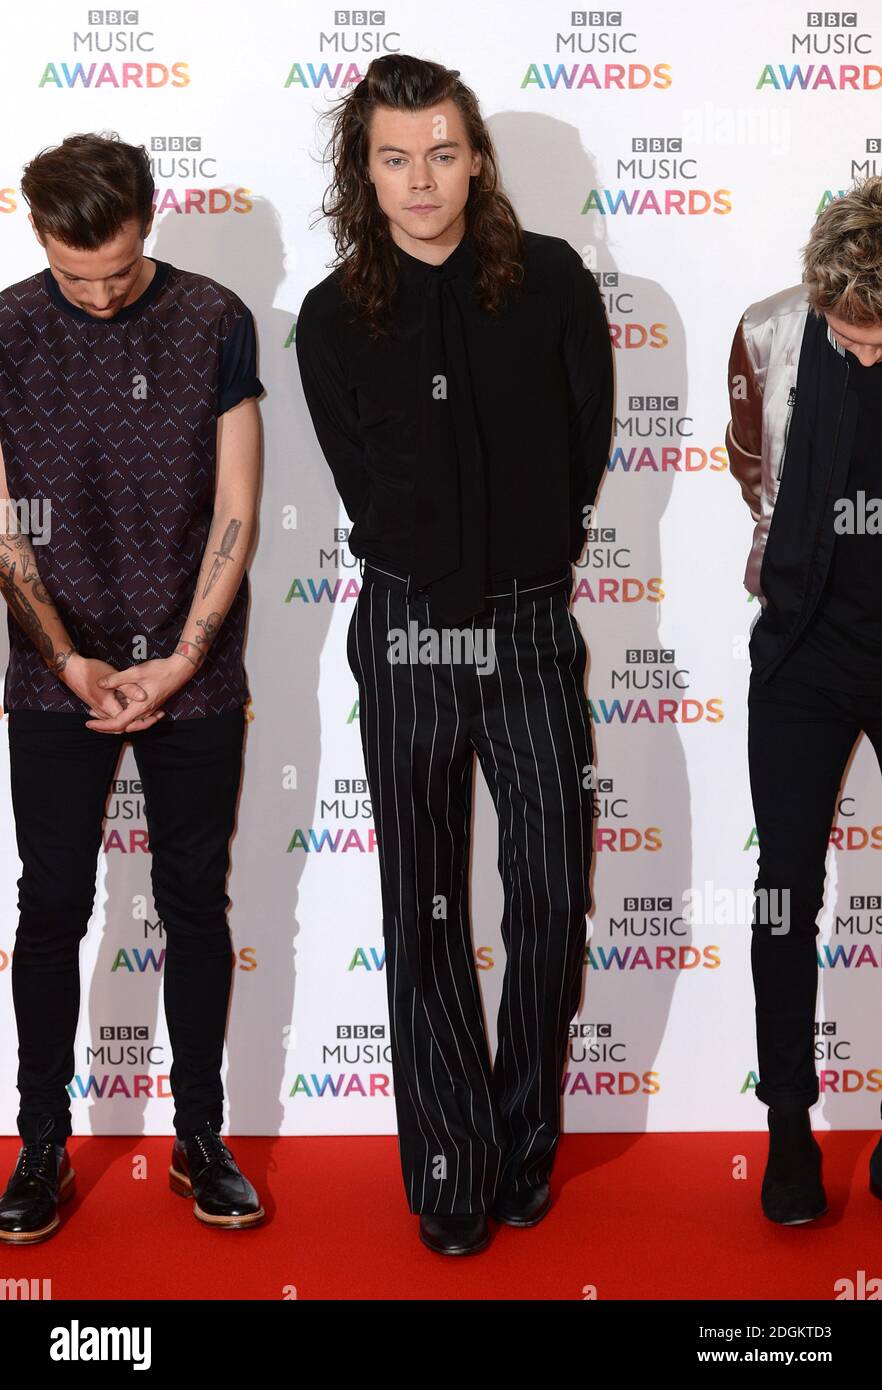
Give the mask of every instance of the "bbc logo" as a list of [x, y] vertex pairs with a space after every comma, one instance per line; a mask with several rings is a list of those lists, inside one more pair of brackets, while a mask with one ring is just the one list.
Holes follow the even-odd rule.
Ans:
[[625, 659], [627, 664], [663, 665], [672, 664], [675, 658], [674, 649], [626, 649]]
[[650, 395], [633, 395], [628, 397], [628, 408], [630, 412], [645, 411], [676, 410], [679, 405], [679, 398], [675, 395], [666, 396]]
[[857, 12], [824, 11], [826, 12], [807, 12], [807, 27], [812, 28], [851, 28], [857, 25]]
[[91, 10], [87, 11], [89, 27], [107, 26], [112, 27], [136, 27], [139, 22], [139, 11], [134, 9], [125, 10]]
[[638, 136], [631, 139], [631, 150], [635, 153], [661, 153], [682, 152], [683, 146], [682, 137], [654, 137]]
[[381, 1024], [372, 1024], [368, 1025], [338, 1025], [336, 1033], [337, 1038], [343, 1040], [357, 1040], [383, 1038], [385, 1034], [385, 1026]]
[[616, 27], [622, 25], [622, 11], [603, 11], [597, 10], [595, 11], [578, 11], [572, 12], [571, 23], [573, 27]]
[[385, 11], [372, 11], [360, 10], [348, 11], [339, 10], [334, 12], [334, 27], [366, 27], [383, 26], [385, 22]]
[[150, 146], [151, 150], [157, 152], [178, 153], [183, 152], [202, 151], [202, 136], [188, 135], [186, 136], [152, 136]]

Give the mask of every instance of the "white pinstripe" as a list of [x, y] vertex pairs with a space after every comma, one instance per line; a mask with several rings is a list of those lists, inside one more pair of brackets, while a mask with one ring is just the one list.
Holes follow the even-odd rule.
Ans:
[[[390, 1009], [390, 1034], [400, 1073], [405, 1079], [405, 1092], [424, 1147], [422, 1190], [417, 1194], [418, 1170], [411, 1145], [416, 1136], [409, 1133], [404, 1147], [399, 1141], [411, 1210], [428, 1210], [432, 1203], [429, 1169], [433, 1142], [437, 1154], [455, 1151], [454, 1172], [435, 1185], [434, 1208], [438, 1212], [442, 1200], [449, 1211], [486, 1209], [499, 1180], [503, 1161], [509, 1170], [506, 1183], [529, 1186], [543, 1167], [549, 1170], [559, 1131], [557, 1124], [549, 1143], [537, 1145], [542, 1131], [549, 1129], [548, 1106], [559, 1102], [559, 1074], [552, 1079], [546, 1057], [554, 1055], [557, 1073], [561, 1072], [566, 1038], [561, 1038], [563, 1003], [571, 995], [584, 954], [575, 952], [579, 939], [571, 935], [574, 927], [573, 867], [567, 833], [563, 833], [563, 868], [567, 904], [554, 905], [561, 891], [555, 874], [553, 892], [548, 858], [551, 844], [559, 854], [548, 820], [545, 792], [546, 774], [541, 770], [537, 740], [542, 723], [533, 717], [532, 706], [541, 691], [545, 732], [551, 752], [542, 755], [547, 764], [554, 760], [563, 830], [575, 820], [568, 814], [561, 759], [554, 735], [562, 733], [557, 722], [561, 713], [565, 719], [575, 777], [579, 816], [581, 883], [585, 883], [586, 855], [592, 848], [585, 843], [585, 821], [580, 768], [577, 763], [573, 721], [585, 695], [575, 682], [574, 665], [579, 648], [573, 631], [573, 657], [568, 668], [572, 689], [568, 696], [562, 673], [553, 594], [548, 594], [547, 616], [543, 620], [550, 632], [561, 704], [552, 723], [551, 687], [548, 683], [537, 638], [539, 592], [556, 587], [552, 584], [518, 590], [518, 601], [513, 602], [512, 627], [507, 635], [514, 657], [513, 677], [520, 695], [515, 706], [508, 703], [505, 670], [511, 659], [495, 662], [497, 708], [494, 714], [495, 733], [491, 737], [484, 678], [469, 667], [469, 693], [478, 695], [475, 711], [482, 729], [482, 741], [478, 745], [465, 722], [462, 700], [454, 664], [450, 665], [451, 728], [446, 764], [439, 740], [441, 725], [438, 678], [434, 666], [429, 667], [435, 718], [428, 747], [428, 774], [419, 778], [414, 777], [417, 719], [424, 719], [416, 693], [415, 666], [411, 663], [412, 719], [409, 768], [411, 829], [408, 885], [413, 884], [414, 898], [405, 905], [404, 829], [401, 816], [404, 787], [399, 781], [396, 748], [403, 737], [393, 669], [389, 662], [389, 688], [377, 679], [377, 641], [371, 583], [368, 604], [368, 618], [373, 660], [373, 695], [376, 711], [372, 730], [370, 711], [365, 707], [363, 725], [366, 750], [370, 750], [373, 766], [372, 791], [376, 800], [381, 859], [388, 898], [391, 905], [394, 881], [390, 878], [392, 841], [386, 834], [391, 820], [387, 794], [394, 800], [398, 859], [397, 912], [392, 912], [395, 954], [391, 993], [396, 1006]], [[468, 870], [470, 850], [471, 781], [475, 746], [481, 754], [482, 768], [491, 790], [499, 822], [499, 866], [505, 885], [505, 915], [503, 920], [508, 959], [506, 964], [505, 1009], [500, 1011], [500, 1035], [497, 1068], [504, 1091], [509, 1140], [504, 1141], [497, 1123], [502, 1095], [496, 1083], [492, 1087], [470, 925]], [[429, 999], [418, 1001], [419, 981], [423, 979], [423, 907], [420, 883], [429, 845], [421, 846], [417, 829], [415, 783], [418, 779], [425, 794], [424, 812], [432, 833], [432, 899], [439, 889], [439, 820], [435, 814], [434, 791], [436, 780], [442, 778], [445, 791], [445, 821], [450, 853], [446, 916], [442, 925], [447, 973], [439, 969], [440, 955], [436, 949], [435, 920], [431, 913], [428, 925], [432, 985]], [[526, 618], [524, 597], [529, 592], [538, 593], [531, 603], [531, 639], [535, 661], [534, 673], [538, 686], [529, 699], [518, 646], [519, 616]], [[410, 1056], [401, 1051], [400, 1014], [408, 994], [399, 995], [403, 984], [401, 953], [408, 960], [408, 943], [415, 956], [416, 987], [409, 998], [410, 1028]], [[523, 758], [516, 754], [508, 709], [515, 707], [522, 715], [532, 758], [532, 769], [528, 788], [522, 779]], [[459, 915], [460, 944], [470, 1012], [467, 1008], [451, 951], [450, 914], [455, 909]], [[391, 744], [384, 755], [392, 760], [392, 787], [385, 785], [382, 760], [381, 721], [383, 706], [391, 710]], [[560, 971], [560, 986], [552, 1038], [547, 1027], [551, 1010], [546, 1008], [553, 947], [555, 972]], [[469, 1047], [484, 1086], [476, 1088], [474, 1077], [466, 1088], [468, 1107], [462, 1108], [464, 1078], [473, 1075], [466, 1066], [463, 1048]], [[504, 805], [497, 748], [506, 748], [511, 767], [507, 768], [508, 808]], [[532, 1021], [527, 1019], [530, 986], [525, 953], [528, 930], [532, 930]], [[355, 616], [358, 669], [364, 697], [369, 691], [361, 649], [359, 620]], [[491, 1142], [496, 1152], [496, 1170], [492, 1186], [487, 1186]], [[540, 976], [538, 954], [540, 919], [545, 933], [543, 968]], [[453, 1114], [438, 1082], [445, 1071], [454, 1108]], [[484, 1163], [476, 1173], [474, 1140], [481, 1142]], [[387, 586], [386, 633], [391, 629], [391, 586]], [[535, 870], [544, 878], [545, 907], [540, 911], [538, 901], [541, 891]], [[516, 834], [514, 795], [520, 796], [522, 815]], [[590, 760], [588, 723], [582, 721], [589, 764]], [[531, 823], [530, 806], [538, 809], [538, 831]], [[462, 757], [462, 771], [455, 780], [453, 773], [457, 757]], [[425, 1095], [420, 1080], [427, 1075], [430, 1080], [430, 1091]], [[400, 1111], [400, 1121], [411, 1125], [406, 1108]], [[495, 607], [492, 616], [494, 646], [497, 634]], [[456, 1117], [457, 1135], [455, 1139], [448, 1120]], [[439, 1136], [438, 1117], [450, 1148]], [[443, 1015], [444, 1023], [440, 1037], [435, 1025]], [[562, 935], [557, 926], [563, 917], [567, 928]], [[456, 807], [457, 827], [452, 826], [452, 808]], [[515, 1014], [520, 1021], [517, 1035], [514, 1030]], [[516, 1129], [512, 1122], [517, 1113], [521, 1117]], [[554, 1097], [548, 1093], [547, 1086], [554, 1085]], [[450, 1044], [456, 1055], [445, 1055]], [[459, 892], [453, 892], [459, 874]], [[522, 1039], [522, 1047], [516, 1045], [518, 1033]], [[462, 737], [466, 740], [465, 751], [459, 743]], [[416, 920], [411, 922], [413, 900]], [[435, 1006], [439, 1006], [443, 1014], [434, 1014]], [[483, 1125], [488, 1124], [490, 1144]], [[482, 1092], [480, 1110], [475, 1110]], [[422, 1051], [427, 1042], [427, 1057]]]
[[[482, 1061], [475, 1038], [467, 1026], [463, 1007], [450, 954], [449, 941], [445, 932], [446, 949], [451, 982], [465, 1033], [471, 1044], [484, 1081], [494, 1142], [498, 1142], [493, 1121], [493, 1100], [485, 1073], [486, 1059]], [[451, 666], [451, 684], [456, 712], [456, 722], [452, 733], [446, 778], [447, 793], [446, 822], [451, 844], [451, 876], [456, 864], [456, 844], [450, 824], [450, 771], [453, 765], [460, 722], [459, 705]], [[430, 668], [435, 709], [435, 725], [427, 786], [427, 809], [433, 828], [433, 888], [437, 888], [438, 862], [437, 826], [431, 804], [430, 794], [435, 737], [438, 726], [437, 690], [434, 667]], [[433, 974], [437, 993], [454, 1039], [461, 1067], [461, 1074], [466, 1070], [458, 1039], [437, 974], [434, 951], [432, 955]], [[467, 915], [460, 913], [465, 959], [470, 961], [472, 948], [469, 936]], [[459, 1196], [459, 1149], [457, 1145], [457, 1181], [453, 1199], [454, 1206]], [[474, 1111], [474, 1091], [469, 1096], [472, 1126], [476, 1126]], [[418, 872], [419, 859], [414, 835], [414, 873]], [[470, 1172], [473, 1172], [474, 1158], [470, 1139]], [[467, 884], [467, 862], [461, 866], [463, 877]], [[452, 876], [447, 900], [452, 903]], [[411, 683], [414, 688], [414, 668], [411, 664]], [[482, 1140], [485, 1150], [485, 1173], [486, 1169], [486, 1141]], [[467, 762], [465, 771], [469, 770], [471, 764]], [[417, 706], [414, 692], [414, 708]], [[482, 1208], [486, 1205], [482, 1196]], [[470, 1182], [469, 1191], [474, 1191]], [[467, 846], [463, 852], [467, 856]]]
[[[382, 794], [382, 780], [380, 775], [379, 744], [380, 707], [376, 674], [376, 646], [373, 640], [373, 586], [369, 591], [369, 627], [371, 634], [371, 650], [373, 659], [377, 740], [376, 774], [371, 789], [373, 806], [375, 801], [379, 808], [381, 826], [383, 821]], [[420, 1131], [426, 1146], [423, 1192], [423, 1201], [425, 1198], [425, 1182], [430, 1153], [429, 1142], [419, 1118], [419, 1112], [408, 1083], [408, 1091]], [[358, 616], [359, 594], [355, 615], [355, 634], [362, 693], [367, 689], [364, 675], [364, 668], [361, 656]], [[395, 967], [393, 981], [394, 989], [397, 994], [399, 953], [400, 948], [397, 942], [399, 931], [399, 919], [393, 912], [393, 926], [396, 936]], [[397, 1033], [394, 1009], [390, 1009], [390, 1040], [394, 1050], [398, 1053]], [[420, 1103], [436, 1142], [440, 1142], [429, 1115], [420, 1098]], [[364, 717], [366, 735], [365, 742], [367, 746], [367, 728], [368, 712], [366, 708]], [[385, 865], [381, 855], [382, 876], [385, 882], [386, 874]], [[413, 1191], [411, 1178], [410, 1204], [413, 1209]], [[378, 839], [386, 833], [378, 826]], [[399, 893], [399, 903], [401, 899], [401, 887]], [[402, 1143], [399, 1137], [399, 1151]]]
[[[395, 751], [397, 747], [397, 707], [392, 667], [389, 663], [389, 684], [393, 714], [393, 724], [391, 745], [398, 845], [399, 889], [399, 911], [398, 928], [401, 938], [401, 950], [406, 952], [404, 941], [403, 867], [404, 861], [399, 810], [399, 800]], [[423, 1013], [431, 1034], [429, 1057], [429, 1070], [436, 1099], [450, 1142], [454, 1144], [444, 1108], [439, 1098], [432, 1057], [431, 1040], [435, 1045], [448, 1072], [452, 1090], [453, 1078], [442, 1048], [435, 1034], [430, 1017], [424, 1009]], [[418, 859], [414, 853], [414, 895], [417, 920], [414, 933], [421, 976], [422, 946], [419, 923]], [[415, 1076], [420, 1104], [424, 1105], [419, 1087], [419, 1068], [416, 1064], [417, 1053], [416, 1048], [415, 1011], [416, 999], [415, 994], [412, 1001], [412, 1040]], [[412, 837], [415, 832], [416, 817], [413, 796], [413, 779], [412, 774], [410, 778], [411, 815]], [[387, 590], [386, 633], [391, 629], [391, 590]], [[413, 742], [416, 726], [416, 703], [414, 694], [414, 716], [411, 738], [411, 773], [413, 765]], [[424, 1195], [428, 1169], [429, 1155], [427, 1154], [424, 1176]], [[437, 1134], [424, 1106], [424, 1111], [437, 1140]], [[436, 1211], [441, 1192], [440, 1186], [436, 1195]], [[378, 754], [377, 781], [381, 778]], [[436, 706], [436, 722], [433, 744], [437, 730], [437, 710]], [[443, 1153], [443, 1143], [439, 1146]], [[413, 680], [413, 665], [411, 671]]]
[[[498, 817], [500, 813], [498, 789], [499, 768], [495, 748], [495, 741], [490, 736], [486, 720], [486, 712], [483, 699], [483, 677], [478, 681], [481, 698], [482, 718], [486, 737], [493, 757], [497, 787], [497, 793], [494, 798]], [[500, 705], [511, 750], [512, 745], [506, 707], [505, 691], [502, 676], [502, 663], [496, 661], [496, 672], [499, 683]], [[511, 794], [511, 778], [508, 778], [509, 810], [511, 837], [508, 843], [509, 858], [514, 862], [514, 812]], [[512, 988], [507, 992], [508, 1008], [508, 1036], [514, 1037], [511, 1009], [512, 998], [515, 992]], [[509, 957], [507, 966], [513, 978], [519, 978], [522, 966], [522, 957], [518, 962], [516, 976]], [[517, 1071], [517, 1087], [520, 1087], [520, 1062], [516, 1047], [514, 1053], [514, 1060]], [[523, 889], [520, 879], [520, 865], [518, 861], [517, 875], [521, 907], [523, 912]], [[521, 999], [521, 1019], [526, 1043], [527, 1028]], [[520, 792], [520, 781], [517, 766], [512, 750], [513, 764]], [[492, 625], [495, 645], [495, 631], [496, 611], [494, 608]], [[518, 943], [522, 952], [523, 946], [523, 932]], [[507, 910], [510, 920], [512, 913], [508, 903]], [[534, 924], [535, 922], [535, 900], [534, 902]]]
[[[533, 601], [533, 639], [537, 662], [537, 674], [542, 690], [548, 728], [550, 745], [554, 754], [560, 797], [562, 823], [565, 819], [566, 813], [561, 772], [549, 712], [544, 680], [542, 675], [538, 649], [535, 639], [536, 600]], [[567, 835], [562, 835], [564, 858], [564, 876], [567, 887], [567, 930], [569, 933], [572, 914], [567, 844]], [[556, 658], [557, 650], [553, 609], [553, 599], [549, 595], [549, 625]], [[565, 985], [565, 974], [561, 970], [561, 988], [556, 1018], [556, 1029], [560, 1029], [560, 1017]], [[551, 937], [551, 921], [549, 921], [549, 928], [546, 939], [546, 960], [545, 979], [548, 974], [548, 953]], [[572, 733], [569, 722], [569, 714], [564, 698], [563, 706], [572, 743]], [[582, 814], [582, 797], [578, 797], [580, 810], [580, 828], [584, 831], [584, 820]], [[540, 1108], [541, 1106], [541, 1082], [540, 1084]], [[526, 1154], [524, 1164], [526, 1177]]]

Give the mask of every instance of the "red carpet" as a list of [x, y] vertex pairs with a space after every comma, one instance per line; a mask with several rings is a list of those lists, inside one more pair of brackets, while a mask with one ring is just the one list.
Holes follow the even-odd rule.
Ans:
[[[465, 1258], [438, 1257], [417, 1241], [417, 1219], [407, 1212], [394, 1138], [241, 1138], [228, 1140], [238, 1162], [260, 1191], [268, 1215], [264, 1225], [251, 1231], [218, 1232], [195, 1221], [191, 1202], [170, 1193], [166, 1175], [172, 1139], [83, 1137], [69, 1141], [78, 1187], [76, 1198], [62, 1207], [62, 1228], [48, 1241], [26, 1249], [0, 1244], [0, 1278], [51, 1279], [51, 1298], [211, 1299], [240, 1298], [279, 1300], [294, 1285], [299, 1299], [582, 1299], [591, 1285], [600, 1299], [834, 1299], [836, 1280], [882, 1277], [882, 1204], [867, 1191], [867, 1162], [878, 1135], [868, 1132], [819, 1133], [830, 1212], [818, 1222], [799, 1228], [776, 1228], [759, 1211], [759, 1191], [768, 1143], [766, 1133], [565, 1135], [554, 1171], [552, 1212], [536, 1229], [519, 1231], [494, 1225], [495, 1238], [485, 1253]], [[16, 1157], [17, 1140], [0, 1138], [0, 1175], [4, 1184]], [[747, 1180], [732, 1178], [740, 1154], [746, 1158]], [[138, 1157], [146, 1158], [147, 1178], [132, 1177]]]

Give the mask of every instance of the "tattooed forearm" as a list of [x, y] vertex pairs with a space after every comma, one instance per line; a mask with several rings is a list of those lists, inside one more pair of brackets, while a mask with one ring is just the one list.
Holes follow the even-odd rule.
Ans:
[[206, 618], [196, 620], [196, 627], [202, 630], [192, 641], [184, 639], [180, 641], [176, 649], [176, 654], [182, 655], [197, 668], [201, 665], [210, 646], [222, 622], [222, 615], [218, 612], [212, 612]]
[[44, 630], [35, 610], [24, 592], [15, 585], [16, 563], [12, 562], [8, 567], [3, 567], [0, 571], [0, 590], [5, 598], [13, 615], [45, 660], [51, 663], [55, 655], [52, 640]]
[[[60, 677], [65, 670], [69, 660], [76, 652], [58, 614], [51, 596], [40, 581], [27, 537], [11, 538], [7, 535], [0, 535], [0, 590], [17, 622], [30, 639], [51, 670]], [[44, 613], [41, 619], [31, 601], [31, 597], [44, 606]]]
[[22, 535], [13, 537], [7, 534], [0, 534], [0, 568], [6, 568], [19, 562], [12, 560], [13, 552], [17, 553], [20, 558], [21, 568], [20, 576], [22, 584], [29, 584], [34, 598], [39, 602], [51, 605], [52, 599], [41, 580], [29, 539]]
[[197, 669], [200, 667], [204, 659], [205, 653], [195, 644], [185, 640], [181, 640], [175, 649], [175, 655], [182, 655]]
[[25, 549], [22, 553], [22, 581], [30, 585], [32, 595], [39, 603], [50, 604], [52, 600], [40, 578], [39, 571], [33, 558]]
[[55, 674], [60, 675], [65, 669], [71, 656], [75, 654], [75, 649], [71, 646], [69, 649], [60, 651], [54, 654], [50, 663], [51, 668]]
[[[196, 671], [202, 666], [230, 608], [245, 571], [246, 554], [255, 519], [249, 515], [243, 519], [231, 517], [225, 504], [222, 510], [216, 510], [203, 557], [193, 599], [174, 655], [183, 656]], [[209, 603], [203, 601], [215, 590]]]
[[197, 620], [196, 626], [202, 629], [202, 634], [195, 639], [197, 645], [203, 648], [207, 648], [214, 638], [220, 626], [222, 620], [221, 613], [213, 612], [205, 619]]
[[206, 598], [222, 574], [226, 565], [233, 557], [232, 552], [241, 527], [241, 522], [236, 519], [232, 519], [227, 526], [222, 540], [220, 549], [214, 552], [216, 558], [209, 574], [201, 597]]

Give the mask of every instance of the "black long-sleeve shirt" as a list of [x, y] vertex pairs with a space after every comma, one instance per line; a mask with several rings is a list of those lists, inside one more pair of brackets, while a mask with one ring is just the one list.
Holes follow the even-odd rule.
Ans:
[[[834, 535], [833, 553], [823, 592], [808, 625], [780, 667], [781, 675], [809, 681], [813, 685], [864, 695], [878, 700], [882, 695], [882, 605], [879, 588], [879, 552], [882, 542], [869, 521], [863, 510], [880, 494], [879, 441], [882, 434], [882, 363], [866, 366], [849, 353], [849, 388], [857, 395], [859, 407], [852, 456], [843, 496], [830, 503], [824, 524]], [[838, 503], [848, 500], [857, 524], [854, 531], [842, 529]]]
[[[498, 317], [469, 302], [463, 315], [469, 371], [486, 475], [488, 507], [488, 571], [493, 581], [549, 574], [579, 558], [585, 539], [584, 507], [592, 503], [608, 460], [613, 404], [612, 348], [603, 303], [595, 280], [573, 248], [563, 239], [526, 230], [523, 288]], [[297, 322], [296, 349], [305, 397], [318, 438], [351, 522], [349, 549], [357, 556], [407, 573], [413, 527], [411, 504], [417, 465], [417, 373], [425, 280], [440, 270], [395, 246], [401, 272], [392, 335], [372, 340], [341, 293], [337, 269], [306, 294]], [[471, 253], [467, 233], [443, 264], [448, 268]]]

